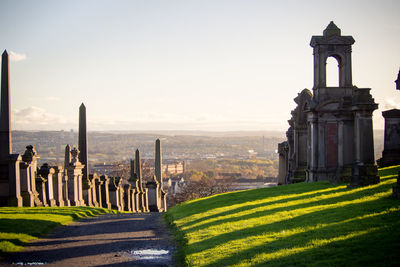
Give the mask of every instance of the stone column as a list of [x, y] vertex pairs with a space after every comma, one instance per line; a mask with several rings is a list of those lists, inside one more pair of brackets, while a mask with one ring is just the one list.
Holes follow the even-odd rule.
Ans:
[[92, 199], [92, 203], [94, 207], [99, 207], [99, 204], [97, 194], [97, 187], [96, 182], [98, 179], [98, 178], [97, 174], [92, 174], [94, 175], [89, 175], [89, 178], [91, 182], [91, 187], [92, 193], [91, 191]]
[[308, 115], [308, 119], [310, 130], [309, 144], [310, 148], [310, 161], [307, 180], [308, 182], [312, 182], [317, 181], [317, 177], [316, 172], [318, 168], [318, 130], [317, 115], [313, 113], [309, 113]]
[[97, 198], [98, 207], [102, 208], [103, 207], [102, 202], [102, 189], [103, 181], [100, 180], [100, 177], [97, 176], [96, 180], [95, 178], [95, 187]]
[[71, 204], [69, 198], [68, 185], [69, 187], [68, 176], [68, 170], [66, 169], [64, 170], [63, 179], [63, 195], [64, 205], [69, 207]]

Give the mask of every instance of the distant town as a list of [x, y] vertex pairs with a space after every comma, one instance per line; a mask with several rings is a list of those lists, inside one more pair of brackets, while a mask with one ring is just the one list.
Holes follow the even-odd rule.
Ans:
[[[163, 170], [165, 178], [181, 176], [184, 171], [188, 172], [186, 178], [196, 179], [199, 171], [206, 173], [217, 179], [256, 179], [276, 177], [278, 172], [278, 163], [277, 144], [285, 138], [285, 132], [198, 132], [166, 132], [153, 133], [105, 132], [88, 132], [89, 169], [90, 173], [96, 172], [111, 175], [122, 175], [129, 170], [129, 160], [133, 158], [137, 147], [141, 150], [145, 168], [151, 168], [154, 164], [154, 141], [157, 137], [163, 142]], [[78, 135], [77, 131], [72, 130], [68, 131], [13, 131], [13, 153], [23, 153], [27, 144], [34, 145], [40, 156], [40, 164], [46, 163], [53, 164], [64, 160], [66, 143], [72, 146], [77, 145]], [[376, 158], [380, 157], [383, 145], [383, 131], [375, 131], [375, 151], [378, 151]], [[144, 172], [144, 179], [150, 179]], [[197, 170], [197, 175], [193, 173]]]

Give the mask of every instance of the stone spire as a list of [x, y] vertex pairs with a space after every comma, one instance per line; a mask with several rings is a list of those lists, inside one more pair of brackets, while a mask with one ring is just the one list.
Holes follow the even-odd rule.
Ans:
[[331, 36], [336, 35], [340, 36], [341, 34], [341, 30], [335, 25], [333, 21], [331, 21], [327, 27], [323, 32], [323, 36]]
[[396, 82], [395, 80], [396, 85], [396, 89], [399, 90], [400, 90], [400, 70], [399, 70], [397, 78]]
[[87, 138], [86, 117], [86, 108], [84, 104], [82, 103], [79, 109], [79, 129], [78, 146], [79, 152], [80, 150], [79, 156], [79, 160], [84, 166], [83, 170], [82, 171], [83, 175], [82, 179], [88, 179], [88, 149]]
[[6, 49], [2, 55], [1, 85], [1, 99], [0, 122], [0, 158], [7, 158], [12, 152], [11, 127], [10, 124], [10, 106], [9, 83], [9, 69], [8, 54]]
[[158, 183], [160, 183], [162, 189], [162, 182], [163, 184], [162, 177], [162, 164], [161, 147], [161, 143], [159, 139], [157, 139], [155, 145], [155, 176]]

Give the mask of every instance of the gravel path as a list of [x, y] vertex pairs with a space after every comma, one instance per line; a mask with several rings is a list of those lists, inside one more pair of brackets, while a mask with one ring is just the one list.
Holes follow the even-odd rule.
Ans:
[[10, 258], [10, 262], [14, 265], [40, 265], [44, 264], [47, 266], [174, 266], [172, 256], [174, 249], [168, 229], [160, 213], [149, 213], [147, 214], [132, 214], [104, 215], [79, 221], [69, 225], [61, 227], [51, 234], [43, 238], [29, 244], [23, 252], [13, 254]]

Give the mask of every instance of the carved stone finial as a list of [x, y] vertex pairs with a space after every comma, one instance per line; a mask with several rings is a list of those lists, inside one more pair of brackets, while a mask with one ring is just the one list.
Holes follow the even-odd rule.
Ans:
[[80, 151], [76, 148], [74, 147], [71, 151], [72, 160], [71, 161], [72, 163], [79, 162], [78, 158], [79, 154]]
[[29, 145], [25, 147], [27, 148], [26, 149], [23, 155], [22, 156], [22, 160], [27, 163], [28, 163], [32, 162], [33, 158], [37, 153], [34, 146], [33, 145]]
[[323, 32], [323, 35], [326, 36], [331, 36], [336, 35], [340, 36], [341, 34], [341, 30], [335, 25], [333, 21], [331, 21], [327, 27]]

